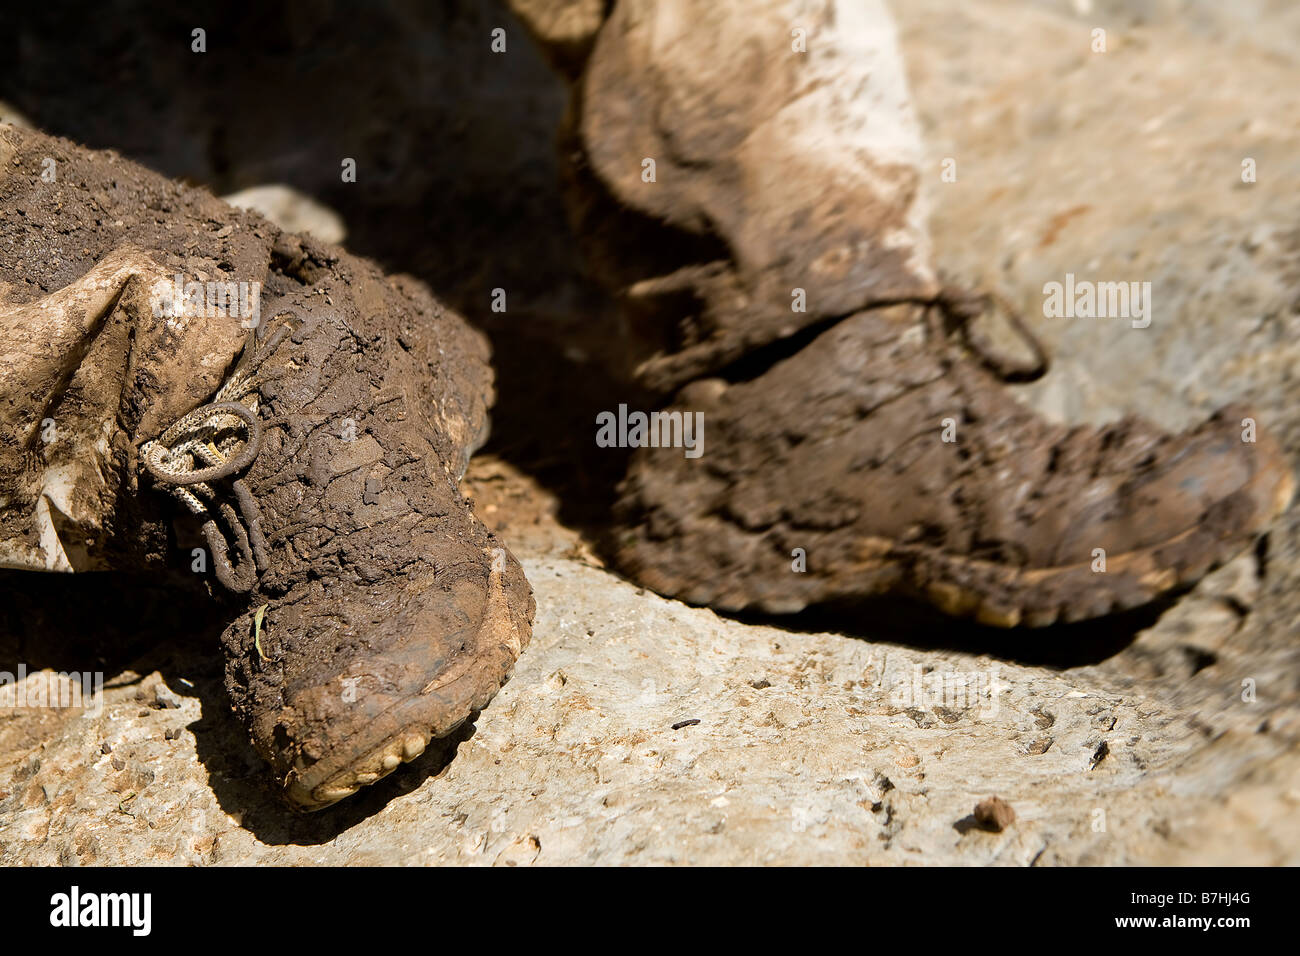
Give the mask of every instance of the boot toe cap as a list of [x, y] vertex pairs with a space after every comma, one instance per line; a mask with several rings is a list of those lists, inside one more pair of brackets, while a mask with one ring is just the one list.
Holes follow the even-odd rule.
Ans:
[[489, 702], [506, 680], [529, 637], [532, 601], [521, 571], [512, 560], [506, 571], [470, 569], [450, 582], [430, 581], [423, 586], [389, 587], [390, 594], [332, 592], [328, 598], [285, 604], [266, 613], [266, 637], [233, 659], [242, 661], [247, 673], [227, 683], [258, 751], [274, 767], [288, 801], [300, 810], [317, 810], [335, 803], [419, 757], [433, 739], [447, 736]]

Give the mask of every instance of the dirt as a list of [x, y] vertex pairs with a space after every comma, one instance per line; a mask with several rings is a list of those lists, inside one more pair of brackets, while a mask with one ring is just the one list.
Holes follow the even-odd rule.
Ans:
[[[156, 428], [160, 416], [179, 415], [212, 394], [241, 344], [245, 333], [233, 324], [200, 325], [184, 342], [176, 342], [164, 322], [154, 319], [136, 329], [124, 310], [112, 309], [123, 295], [147, 312], [148, 287], [132, 277], [152, 273], [151, 277], [240, 275], [259, 282], [263, 278], [266, 224], [243, 219], [209, 195], [184, 188], [111, 155], [94, 162], [67, 143], [10, 130], [0, 131], [0, 201], [6, 213], [0, 223], [0, 242], [7, 251], [0, 266], [0, 289], [5, 299], [5, 371], [3, 483], [12, 504], [1, 520], [6, 539], [34, 543], [31, 517], [45, 468], [63, 466], [80, 474], [63, 512], [86, 517], [76, 543], [87, 548], [86, 566], [99, 567], [127, 563], [166, 563], [175, 553], [164, 544], [166, 517], [156, 504], [119, 491], [134, 488], [134, 456], [140, 429]], [[87, 287], [102, 278], [110, 295], [70, 305], [61, 324], [27, 314], [44, 299], [88, 277]], [[101, 424], [111, 421], [107, 455], [98, 448]], [[217, 236], [226, 221], [241, 227]]]

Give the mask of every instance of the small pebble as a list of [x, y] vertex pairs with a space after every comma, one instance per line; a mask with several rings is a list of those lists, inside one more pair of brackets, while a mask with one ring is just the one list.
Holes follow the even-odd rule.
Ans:
[[974, 816], [976, 821], [983, 829], [993, 832], [1000, 832], [1009, 826], [1016, 820], [1016, 814], [1010, 805], [999, 797], [993, 796], [980, 802], [974, 809]]

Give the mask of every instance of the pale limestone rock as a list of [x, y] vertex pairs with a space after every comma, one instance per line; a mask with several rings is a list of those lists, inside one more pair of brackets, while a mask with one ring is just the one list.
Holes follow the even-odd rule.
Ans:
[[221, 197], [226, 202], [236, 207], [256, 211], [287, 232], [308, 233], [323, 242], [341, 244], [346, 237], [346, 229], [342, 218], [330, 208], [308, 196], [286, 185], [270, 184], [252, 187]]

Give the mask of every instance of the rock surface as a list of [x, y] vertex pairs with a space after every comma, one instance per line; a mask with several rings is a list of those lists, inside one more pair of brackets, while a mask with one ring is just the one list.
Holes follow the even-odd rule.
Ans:
[[345, 242], [346, 231], [342, 218], [333, 210], [292, 188], [281, 184], [270, 184], [251, 187], [222, 197], [223, 201], [239, 208], [256, 211], [286, 231], [307, 233], [324, 242], [338, 244]]
[[[539, 602], [534, 639], [511, 681], [468, 731], [338, 809], [302, 819], [285, 812], [264, 785], [263, 770], [228, 714], [203, 597], [158, 581], [105, 640], [103, 715], [41, 707], [0, 710], [0, 864], [485, 863], [1300, 864], [1300, 514], [1293, 508], [1258, 550], [1223, 567], [1174, 604], [1097, 626], [1008, 634], [952, 625], [942, 619], [734, 621], [646, 593], [603, 570], [580, 538], [556, 519], [557, 502], [510, 465], [488, 456], [472, 464], [466, 490], [523, 561]], [[1019, 305], [1056, 355], [1055, 369], [1023, 397], [1062, 419], [1106, 420], [1129, 408], [1180, 426], [1227, 400], [1246, 396], [1300, 465], [1300, 109], [1295, 100], [1300, 23], [1277, 3], [916, 1], [894, 5], [934, 167], [930, 198], [940, 262], [955, 273], [993, 286]], [[0, 662], [71, 671], [86, 666], [78, 634], [58, 636], [63, 604], [104, 599], [113, 583], [5, 577]], [[1041, 285], [1069, 271], [1098, 280], [1152, 280], [1156, 313], [1146, 330], [1116, 320], [1044, 318]], [[1001, 833], [982, 828], [973, 808], [995, 794], [1016, 814]], [[1108, 53], [1090, 53], [1090, 30], [1108, 28]], [[940, 182], [942, 158], [957, 159], [958, 182]], [[1258, 182], [1240, 182], [1244, 157], [1257, 159]], [[163, 629], [178, 616], [193, 630]]]
[[[539, 599], [536, 639], [514, 677], [468, 733], [337, 810], [300, 819], [285, 811], [267, 791], [260, 767], [223, 711], [217, 666], [176, 645], [152, 650], [135, 670], [117, 674], [100, 718], [43, 709], [9, 715], [0, 736], [6, 780], [1, 802], [0, 862], [45, 864], [574, 863], [1296, 863], [1300, 836], [1300, 761], [1296, 759], [1295, 650], [1268, 640], [1266, 629], [1287, 624], [1261, 609], [1282, 595], [1256, 595], [1256, 613], [1231, 621], [1232, 643], [1213, 645], [1214, 593], [1253, 575], [1250, 558], [1221, 570], [1192, 601], [1200, 613], [1172, 614], [1104, 665], [1055, 670], [954, 651], [926, 651], [824, 633], [804, 634], [731, 621], [644, 593], [579, 560], [553, 554], [524, 562]], [[980, 827], [971, 810], [991, 792], [1010, 804], [1017, 819], [999, 834]], [[1240, 681], [1258, 680], [1256, 702], [1242, 703]]]

